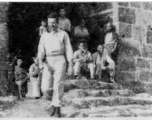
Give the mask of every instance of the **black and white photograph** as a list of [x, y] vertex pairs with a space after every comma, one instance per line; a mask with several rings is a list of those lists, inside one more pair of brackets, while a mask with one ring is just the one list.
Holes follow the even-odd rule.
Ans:
[[34, 1], [6, 2], [4, 1], [0, 3], [0, 118], [119, 118], [137, 118], [144, 117], [145, 119], [152, 116], [152, 2], [150, 1], [96, 1], [72, 1], [68, 2], [64, 1], [58, 2], [52, 1]]

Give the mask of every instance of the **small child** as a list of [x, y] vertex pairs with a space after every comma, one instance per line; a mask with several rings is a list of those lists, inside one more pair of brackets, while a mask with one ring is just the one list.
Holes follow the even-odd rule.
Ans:
[[17, 61], [17, 66], [15, 66], [15, 82], [18, 86], [19, 98], [21, 99], [24, 97], [22, 96], [26, 94], [24, 93], [23, 94], [23, 90], [25, 92], [26, 86], [25, 85], [27, 84], [25, 84], [27, 80], [29, 77], [28, 73], [26, 71], [23, 67], [23, 62], [22, 58], [18, 58]]
[[40, 75], [39, 69], [38, 58], [35, 57], [33, 58], [34, 62], [30, 67], [29, 71], [30, 75], [30, 80], [32, 84], [33, 92], [33, 98], [38, 99], [40, 96], [40, 78], [39, 73]]
[[43, 33], [47, 31], [46, 24], [46, 23], [47, 22], [43, 21], [42, 20], [41, 25], [39, 28], [39, 35], [40, 37]]

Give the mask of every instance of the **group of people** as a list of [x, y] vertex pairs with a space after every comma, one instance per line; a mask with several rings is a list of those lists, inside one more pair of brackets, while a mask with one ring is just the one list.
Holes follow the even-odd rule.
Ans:
[[[93, 54], [90, 53], [87, 48], [87, 42], [89, 35], [88, 31], [85, 26], [85, 20], [83, 19], [81, 20], [80, 25], [74, 28], [74, 35], [73, 39], [77, 42], [74, 44], [78, 46], [78, 50], [74, 51], [72, 47], [69, 35], [71, 31], [71, 25], [70, 20], [65, 17], [65, 9], [60, 9], [60, 14], [59, 18], [57, 13], [53, 12], [47, 16], [47, 24], [43, 21], [39, 29], [40, 41], [39, 40], [38, 51], [37, 56], [33, 58], [34, 62], [31, 66], [28, 74], [22, 66], [22, 62], [23, 62], [21, 58], [17, 59], [17, 66], [15, 67], [15, 71], [16, 83], [19, 87], [19, 94], [22, 99], [22, 92], [21, 94], [23, 84], [30, 76], [30, 81], [32, 81], [33, 89], [33, 97], [38, 99], [42, 90], [44, 98], [52, 101], [52, 106], [50, 110], [50, 115], [52, 116], [61, 117], [61, 113], [60, 111], [62, 99], [64, 92], [64, 82], [66, 75], [72, 76], [74, 72], [74, 77], [79, 79], [82, 73], [83, 74], [82, 70], [88, 70], [90, 74], [90, 79], [101, 79], [103, 70], [108, 70], [109, 75], [110, 77], [108, 81], [114, 83], [115, 67], [115, 63], [113, 59], [113, 55], [117, 47], [118, 35], [112, 31], [113, 27], [112, 23], [107, 23], [106, 28], [107, 26], [107, 33], [105, 37], [104, 44], [97, 44], [97, 51]], [[41, 86], [41, 92], [40, 90]]]

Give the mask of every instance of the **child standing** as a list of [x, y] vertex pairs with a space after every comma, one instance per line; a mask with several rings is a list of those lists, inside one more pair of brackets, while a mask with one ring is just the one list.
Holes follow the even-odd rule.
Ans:
[[46, 24], [46, 23], [47, 22], [43, 21], [42, 20], [41, 25], [39, 28], [39, 35], [40, 37], [43, 33], [47, 31]]
[[33, 98], [38, 99], [40, 96], [40, 78], [39, 73], [40, 75], [38, 64], [38, 58], [34, 57], [36, 58], [33, 58], [34, 62], [30, 67], [29, 71], [30, 75], [30, 80], [32, 84], [33, 92]]
[[26, 82], [29, 77], [28, 73], [26, 71], [23, 67], [23, 59], [22, 58], [18, 58], [17, 61], [17, 66], [15, 66], [15, 82], [18, 86], [19, 98], [21, 99], [24, 97], [25, 93], [22, 93], [27, 91], [25, 90], [26, 88], [25, 84], [26, 86]]

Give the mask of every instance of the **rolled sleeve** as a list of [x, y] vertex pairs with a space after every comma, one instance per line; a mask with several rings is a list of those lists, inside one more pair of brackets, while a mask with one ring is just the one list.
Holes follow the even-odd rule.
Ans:
[[73, 52], [72, 48], [68, 34], [65, 32], [64, 40], [65, 42], [65, 51], [68, 62], [72, 62], [73, 58]]
[[40, 59], [44, 59], [46, 53], [45, 53], [44, 40], [44, 34], [43, 34], [40, 39], [40, 40], [38, 48], [38, 58]]

